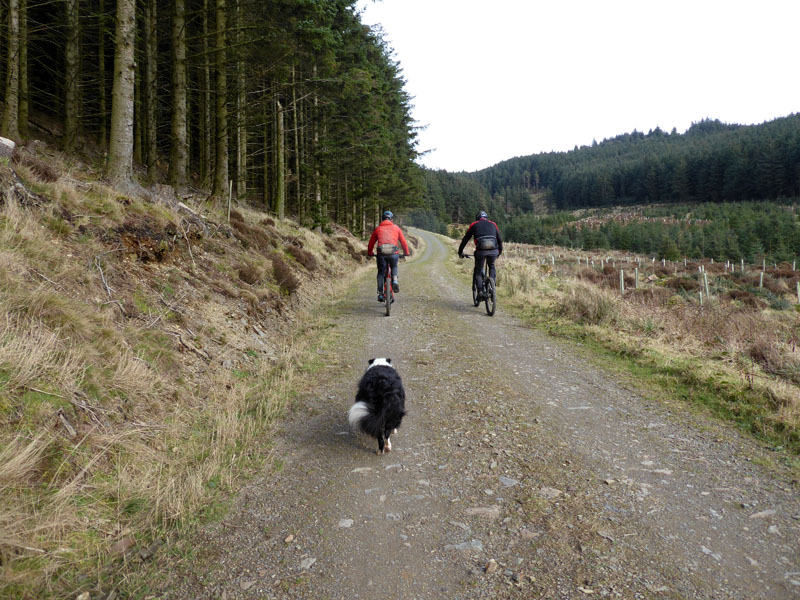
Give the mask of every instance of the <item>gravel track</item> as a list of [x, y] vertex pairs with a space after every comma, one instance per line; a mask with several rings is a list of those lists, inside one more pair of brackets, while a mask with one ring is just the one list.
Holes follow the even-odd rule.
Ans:
[[[698, 598], [775, 599], [800, 597], [800, 498], [794, 481], [747, 460], [762, 450], [727, 426], [643, 399], [581, 356], [580, 351], [528, 328], [504, 312], [502, 294], [495, 318], [472, 306], [468, 280], [455, 275], [446, 263], [453, 250], [432, 234], [416, 232], [426, 243], [418, 258], [400, 265], [401, 292], [389, 319], [375, 299], [373, 271], [336, 304], [335, 346], [320, 351], [321, 368], [308, 378], [307, 387], [278, 428], [271, 466], [245, 488], [225, 520], [201, 533], [194, 545], [200, 549], [193, 565], [178, 564], [162, 591], [160, 598], [359, 598], [412, 599], [435, 598]], [[375, 441], [348, 433], [345, 415], [368, 358], [391, 356], [406, 386], [409, 413], [393, 442], [393, 453], [377, 457]]]

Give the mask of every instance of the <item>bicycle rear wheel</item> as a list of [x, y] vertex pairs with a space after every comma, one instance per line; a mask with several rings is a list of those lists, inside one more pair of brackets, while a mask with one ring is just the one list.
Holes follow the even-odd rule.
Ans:
[[387, 317], [390, 316], [391, 309], [391, 305], [393, 301], [393, 291], [391, 285], [390, 277], [386, 277], [384, 281], [384, 292], [385, 312]]
[[493, 316], [495, 312], [496, 304], [496, 297], [494, 284], [491, 278], [487, 277], [485, 287], [485, 296], [486, 294], [485, 303], [486, 311], [489, 316]]

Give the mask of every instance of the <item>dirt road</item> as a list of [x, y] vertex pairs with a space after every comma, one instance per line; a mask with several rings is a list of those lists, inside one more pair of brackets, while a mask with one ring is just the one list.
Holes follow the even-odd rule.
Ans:
[[[396, 599], [451, 598], [800, 598], [800, 497], [795, 484], [749, 460], [759, 449], [733, 431], [681, 410], [670, 410], [640, 398], [566, 346], [524, 326], [503, 312], [502, 297], [495, 318], [471, 306], [469, 285], [445, 264], [453, 251], [434, 236], [420, 232], [426, 243], [419, 257], [400, 266], [401, 293], [389, 319], [375, 299], [373, 272], [336, 306], [336, 343], [320, 353], [320, 366], [278, 430], [275, 464], [248, 486], [227, 518], [201, 535], [198, 558], [191, 568], [176, 571], [160, 598], [345, 598]], [[345, 414], [369, 357], [391, 356], [406, 385], [409, 413], [388, 455], [376, 456], [376, 442], [348, 433]]]

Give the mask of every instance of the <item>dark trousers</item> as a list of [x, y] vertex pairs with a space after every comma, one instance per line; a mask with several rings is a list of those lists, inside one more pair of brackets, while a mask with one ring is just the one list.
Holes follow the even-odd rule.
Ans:
[[482, 290], [483, 280], [483, 274], [484, 262], [488, 263], [489, 267], [489, 272], [491, 280], [496, 280], [496, 276], [495, 261], [498, 255], [498, 250], [479, 251], [479, 250], [474, 253], [474, 267], [473, 278], [478, 290]]
[[383, 284], [385, 277], [387, 264], [391, 267], [392, 277], [396, 278], [398, 274], [398, 266], [399, 254], [387, 255], [376, 254], [378, 271], [377, 280], [378, 293], [382, 293], [383, 289]]

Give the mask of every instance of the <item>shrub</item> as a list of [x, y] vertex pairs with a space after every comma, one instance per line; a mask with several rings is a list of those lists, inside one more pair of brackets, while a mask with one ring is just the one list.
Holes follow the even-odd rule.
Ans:
[[273, 266], [273, 275], [278, 286], [287, 294], [293, 294], [298, 288], [300, 283], [285, 260], [278, 254], [274, 254], [272, 258]]
[[238, 275], [240, 280], [251, 285], [254, 285], [261, 280], [261, 274], [257, 268], [250, 264], [246, 264], [241, 266], [238, 270]]
[[311, 252], [307, 251], [302, 248], [295, 246], [289, 246], [287, 249], [288, 253], [292, 255], [298, 263], [304, 266], [308, 271], [312, 272], [316, 270], [318, 265], [316, 259]]
[[278, 245], [274, 237], [269, 235], [265, 230], [259, 227], [251, 226], [242, 221], [232, 220], [231, 224], [238, 234], [237, 237], [243, 244], [247, 248], [254, 245], [261, 251], [266, 251]]
[[698, 280], [688, 277], [681, 276], [677, 277], [672, 277], [664, 281], [663, 285], [667, 288], [676, 290], [691, 291], [695, 291], [701, 289], [701, 284]]
[[572, 319], [580, 323], [591, 324], [598, 324], [609, 321], [613, 321], [616, 316], [618, 296], [611, 292], [583, 282], [576, 282], [559, 301], [556, 309], [558, 314]]

